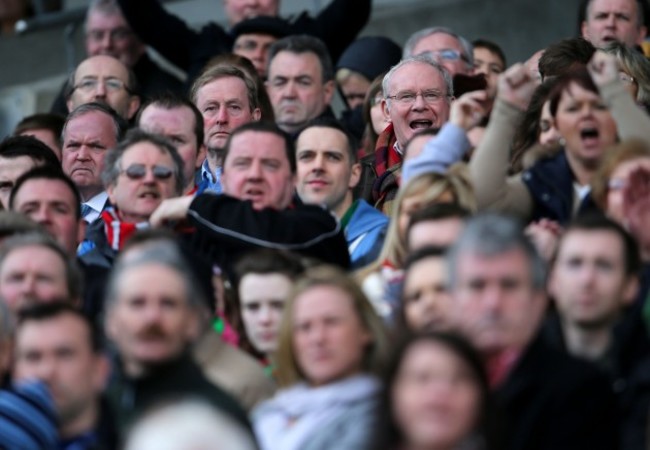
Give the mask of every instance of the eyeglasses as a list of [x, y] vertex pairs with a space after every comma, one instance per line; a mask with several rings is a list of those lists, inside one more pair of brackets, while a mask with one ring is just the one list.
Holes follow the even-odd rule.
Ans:
[[621, 72], [620, 74], [619, 72], [619, 80], [623, 82], [628, 84], [632, 84], [635, 82], [634, 78], [626, 74]]
[[130, 29], [123, 27], [110, 30], [89, 30], [86, 35], [89, 40], [97, 42], [103, 41], [106, 35], [108, 34], [111, 41], [115, 41], [124, 40], [131, 37], [132, 33]]
[[102, 80], [95, 78], [84, 78], [72, 88], [75, 90], [79, 90], [85, 93], [90, 93], [96, 91], [101, 82], [103, 84], [107, 91], [113, 92], [117, 92], [123, 89], [130, 94], [133, 92], [128, 88], [124, 82], [116, 78], [110, 78]]
[[460, 52], [456, 50], [452, 49], [440, 49], [442, 50], [428, 51], [418, 54], [418, 56], [422, 55], [427, 56], [435, 60], [453, 61], [462, 60], [468, 62], [468, 59]]
[[428, 104], [434, 104], [442, 100], [445, 96], [440, 91], [436, 90], [427, 90], [422, 92], [403, 91], [399, 92], [395, 95], [391, 96], [387, 96], [386, 98], [395, 100], [397, 102], [402, 105], [409, 105], [414, 104], [418, 96], [422, 96], [423, 100]]
[[[132, 164], [124, 170], [121, 170], [120, 173], [125, 175], [131, 180], [139, 180], [143, 179], [146, 175], [147, 171], [147, 167], [143, 164]], [[161, 181], [169, 179], [174, 173], [174, 170], [166, 166], [159, 165], [155, 165], [151, 168], [154, 178]]]

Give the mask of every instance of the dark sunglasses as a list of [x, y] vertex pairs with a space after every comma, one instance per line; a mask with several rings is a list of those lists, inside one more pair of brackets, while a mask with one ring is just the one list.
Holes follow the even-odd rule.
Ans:
[[[144, 178], [147, 172], [147, 167], [143, 164], [133, 164], [120, 172], [126, 175], [129, 179], [134, 180], [140, 180]], [[158, 180], [167, 180], [173, 175], [174, 171], [170, 168], [166, 166], [159, 165], [155, 165], [151, 168], [154, 178]]]

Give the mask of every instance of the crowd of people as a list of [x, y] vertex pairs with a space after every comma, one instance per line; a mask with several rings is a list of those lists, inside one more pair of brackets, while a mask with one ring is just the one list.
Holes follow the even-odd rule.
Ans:
[[[402, 46], [385, 36], [357, 37], [371, 16], [372, 0], [330, 0], [316, 16], [303, 13], [289, 20], [278, 16], [279, 0], [223, 0], [228, 28], [212, 23], [194, 30], [155, 0], [91, 0], [85, 22], [86, 57], [70, 75], [50, 111], [25, 117], [0, 148], [0, 449], [125, 450], [648, 450], [650, 439], [650, 51], [646, 39], [650, 7], [647, 0], [582, 0], [580, 36], [549, 43], [523, 63], [508, 64], [503, 49], [485, 35], [471, 41], [440, 24], [415, 32]], [[148, 45], [186, 73], [186, 80], [176, 79], [148, 57]], [[330, 105], [337, 94], [346, 106], [337, 117]]]

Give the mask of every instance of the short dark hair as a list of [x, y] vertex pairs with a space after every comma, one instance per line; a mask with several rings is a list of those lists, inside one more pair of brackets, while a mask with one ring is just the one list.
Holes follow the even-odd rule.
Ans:
[[123, 118], [117, 114], [113, 108], [106, 104], [98, 102], [89, 102], [79, 106], [69, 113], [65, 121], [61, 136], [61, 141], [64, 142], [66, 129], [69, 123], [76, 118], [92, 112], [99, 112], [108, 115], [111, 119], [114, 125], [114, 129], [117, 142], [122, 139], [128, 128], [128, 122]]
[[300, 258], [296, 255], [286, 251], [270, 249], [262, 249], [247, 253], [240, 258], [234, 267], [235, 280], [237, 285], [245, 275], [252, 273], [259, 274], [264, 274], [279, 273], [286, 276], [292, 280], [296, 280], [304, 271], [305, 267]]
[[177, 196], [182, 194], [185, 183], [183, 169], [184, 163], [175, 147], [169, 140], [162, 136], [144, 131], [138, 128], [129, 131], [123, 140], [119, 142], [117, 146], [106, 153], [105, 160], [104, 169], [102, 173], [102, 180], [106, 188], [115, 183], [120, 173], [120, 166], [122, 158], [126, 151], [136, 144], [142, 142], [147, 142], [157, 147], [161, 152], [166, 153], [172, 158], [174, 164], [175, 188]]
[[246, 132], [251, 132], [270, 133], [282, 138], [285, 144], [285, 153], [287, 157], [292, 175], [296, 173], [296, 164], [295, 145], [290, 135], [279, 128], [274, 122], [264, 121], [254, 121], [242, 125], [234, 130], [232, 132], [225, 145], [224, 152], [224, 166], [230, 152], [232, 141], [236, 136]]
[[453, 218], [457, 218], [463, 220], [463, 221], [470, 217], [472, 214], [469, 210], [454, 202], [446, 202], [442, 203], [435, 203], [419, 209], [412, 214], [409, 221], [407, 229], [407, 237], [410, 229], [417, 223], [428, 221], [443, 220]]
[[486, 49], [490, 52], [498, 57], [501, 61], [505, 70], [507, 62], [505, 54], [500, 46], [494, 42], [486, 39], [477, 39], [472, 42], [473, 49], [482, 48]]
[[16, 126], [13, 132], [13, 135], [19, 135], [27, 131], [38, 129], [47, 129], [53, 133], [57, 140], [60, 140], [61, 133], [65, 122], [65, 117], [61, 115], [52, 113], [37, 113], [23, 118]]
[[267, 75], [272, 61], [278, 53], [284, 51], [296, 54], [312, 53], [318, 57], [321, 67], [322, 82], [325, 83], [334, 79], [334, 70], [332, 61], [328, 50], [322, 40], [312, 36], [303, 34], [304, 35], [291, 35], [281, 39], [272, 44], [269, 51], [267, 70]]
[[26, 156], [38, 164], [54, 167], [61, 167], [61, 163], [51, 149], [45, 144], [32, 136], [11, 136], [4, 139], [0, 144], [0, 157], [10, 159]]
[[591, 214], [584, 214], [576, 217], [567, 227], [560, 238], [557, 247], [557, 252], [559, 252], [563, 242], [568, 234], [572, 232], [587, 231], [605, 231], [613, 233], [618, 236], [622, 244], [624, 267], [626, 275], [631, 276], [638, 276], [642, 267], [642, 263], [639, 251], [638, 244], [632, 235], [627, 231], [618, 223], [608, 218], [601, 213], [593, 213]]
[[139, 127], [142, 114], [144, 110], [150, 106], [158, 107], [167, 110], [182, 108], [186, 108], [190, 109], [194, 116], [195, 122], [193, 130], [195, 134], [197, 143], [197, 152], [204, 142], [204, 135], [203, 116], [194, 103], [182, 96], [169, 92], [167, 92], [151, 98], [140, 108], [136, 116], [135, 122]]
[[14, 203], [17, 193], [26, 182], [37, 179], [57, 180], [65, 184], [73, 194], [74, 202], [75, 215], [77, 219], [81, 219], [81, 196], [75, 184], [61, 169], [48, 166], [34, 168], [25, 173], [17, 179], [10, 195], [9, 202], [9, 208], [14, 210]]
[[404, 266], [405, 279], [408, 275], [408, 272], [411, 267], [421, 261], [428, 258], [440, 258], [445, 259], [448, 249], [444, 247], [436, 246], [425, 246], [408, 254]]
[[355, 138], [338, 120], [332, 117], [323, 116], [325, 117], [318, 117], [308, 122], [297, 134], [298, 137], [306, 130], [313, 127], [319, 127], [328, 128], [340, 131], [345, 136], [348, 153], [350, 161], [350, 165], [355, 164], [358, 160], [357, 152], [358, 146], [357, 140]]
[[590, 42], [580, 37], [574, 38], [564, 39], [548, 46], [540, 57], [538, 64], [539, 71], [543, 79], [553, 76], [559, 76], [576, 69], [580, 67], [585, 67], [595, 53], [596, 49]]
[[99, 330], [88, 317], [83, 314], [80, 310], [74, 307], [68, 302], [63, 300], [53, 302], [32, 304], [20, 310], [17, 315], [18, 329], [28, 322], [42, 322], [65, 315], [69, 315], [73, 316], [79, 320], [86, 326], [88, 333], [89, 344], [94, 354], [101, 354], [103, 350], [103, 338]]

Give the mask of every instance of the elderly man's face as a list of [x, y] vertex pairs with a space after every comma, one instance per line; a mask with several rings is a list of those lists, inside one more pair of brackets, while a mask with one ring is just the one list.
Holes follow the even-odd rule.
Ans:
[[582, 25], [582, 36], [597, 47], [601, 47], [615, 40], [627, 46], [634, 46], [642, 43], [647, 33], [646, 27], [638, 25], [640, 12], [636, 0], [591, 0], [587, 10], [586, 19]]
[[138, 96], [132, 94], [129, 89], [128, 70], [125, 65], [113, 57], [104, 55], [100, 55], [91, 57], [80, 63], [75, 72], [73, 90], [67, 102], [69, 112], [83, 104], [94, 102], [104, 103], [110, 106], [124, 119], [131, 119], [137, 111], [140, 105], [140, 100]]
[[274, 111], [277, 125], [288, 133], [294, 133], [309, 121], [322, 114], [331, 101], [334, 91], [334, 84], [332, 80], [325, 82], [323, 80], [321, 63], [316, 54], [310, 52], [297, 54], [289, 51], [280, 51], [271, 61], [268, 75], [267, 88]]
[[402, 149], [415, 133], [422, 129], [433, 128], [439, 128], [449, 119], [450, 101], [444, 79], [440, 72], [427, 63], [413, 62], [403, 66], [392, 75], [383, 103], [383, 108], [393, 125], [396, 138]]
[[196, 97], [196, 105], [203, 116], [205, 137], [205, 143], [208, 149], [223, 149], [228, 138], [234, 129], [246, 123], [259, 120], [261, 115], [259, 108], [252, 109], [248, 96], [245, 80], [234, 76], [225, 76], [207, 83], [198, 89]]
[[435, 60], [448, 70], [452, 76], [459, 74], [471, 74], [472, 68], [466, 60], [468, 55], [464, 55], [464, 50], [459, 40], [453, 36], [443, 33], [436, 33], [425, 37], [418, 41], [414, 48], [412, 53], [414, 56], [424, 54], [428, 54]]
[[128, 67], [133, 67], [141, 57], [145, 51], [145, 46], [132, 31], [125, 19], [121, 14], [107, 14], [100, 11], [92, 11], [88, 16], [86, 23], [86, 29], [85, 44], [87, 56], [106, 55], [111, 56], [119, 60]]
[[116, 145], [117, 141], [115, 125], [111, 117], [101, 111], [91, 111], [74, 118], [67, 123], [64, 133], [63, 140], [62, 169], [76, 184], [84, 200], [88, 200], [103, 190], [101, 175], [104, 165], [105, 152]]
[[124, 221], [137, 223], [147, 221], [151, 215], [164, 199], [170, 198], [180, 194], [176, 189], [176, 179], [177, 169], [171, 156], [150, 142], [138, 142], [127, 149], [123, 154], [120, 163], [120, 172], [115, 182], [106, 188], [110, 201], [116, 207]]
[[259, 16], [277, 16], [279, 9], [279, 0], [223, 0], [223, 4], [225, 12], [231, 26], [235, 25], [245, 19], [249, 19]]

